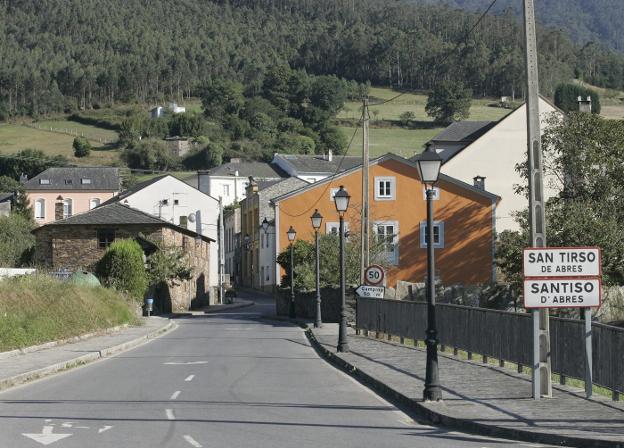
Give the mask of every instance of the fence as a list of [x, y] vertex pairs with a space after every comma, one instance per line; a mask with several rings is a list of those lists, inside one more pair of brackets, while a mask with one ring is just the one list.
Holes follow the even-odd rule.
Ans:
[[[530, 315], [510, 312], [443, 304], [436, 304], [436, 318], [439, 344], [497, 359], [527, 366], [532, 365], [532, 320]], [[357, 328], [417, 340], [425, 339], [427, 303], [366, 298], [357, 298]], [[624, 390], [624, 329], [594, 322], [592, 326], [593, 364], [593, 378], [594, 384], [613, 390], [613, 399], [618, 399]], [[578, 320], [550, 318], [552, 370], [563, 377], [583, 379], [585, 366], [583, 338], [584, 322]]]
[[38, 124], [24, 124], [24, 126], [48, 132], [62, 134], [79, 137], [84, 137], [91, 141], [96, 141], [102, 144], [113, 144], [117, 142], [117, 139], [110, 139], [99, 137], [95, 137], [91, 135], [85, 133], [76, 129], [68, 128], [57, 128], [49, 126], [45, 126]]

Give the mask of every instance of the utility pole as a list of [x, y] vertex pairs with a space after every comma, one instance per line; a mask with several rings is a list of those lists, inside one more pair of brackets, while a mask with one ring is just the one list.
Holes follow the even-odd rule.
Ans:
[[[539, 106], [538, 55], [536, 39], [536, 27], [534, 5], [534, 0], [524, 0], [524, 16], [526, 53], [527, 98], [526, 102], [527, 118], [528, 156], [529, 206], [531, 239], [529, 243], [531, 247], [546, 247], [545, 210], [545, 202], [543, 196], [543, 174]], [[533, 398], [538, 401], [542, 396], [552, 397], [549, 319], [549, 309], [532, 310], [533, 326]]]
[[219, 254], [219, 303], [222, 304], [224, 303], [224, 293], [223, 289], [224, 271], [225, 264], [224, 249], [224, 228], [223, 205], [223, 201], [220, 195], [219, 200]]
[[366, 268], [369, 264], [369, 247], [370, 243], [369, 226], [369, 140], [369, 101], [366, 97], [363, 102], [363, 111], [362, 115], [363, 123], [363, 141], [362, 164], [362, 199], [361, 222], [361, 269], [360, 273], [361, 277], [361, 284], [365, 284], [364, 273]]

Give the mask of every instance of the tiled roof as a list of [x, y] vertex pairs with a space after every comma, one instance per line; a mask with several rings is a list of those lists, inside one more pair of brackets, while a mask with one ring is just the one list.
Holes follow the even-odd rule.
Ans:
[[362, 158], [358, 156], [346, 156], [334, 155], [331, 161], [322, 155], [279, 154], [275, 157], [279, 157], [296, 170], [298, 175], [306, 173], [328, 173], [332, 174], [350, 169], [362, 163]]
[[488, 121], [461, 121], [459, 122], [455, 122], [450, 125], [433, 138], [431, 142], [473, 142], [492, 128], [498, 122]]
[[230, 176], [247, 177], [252, 176], [257, 179], [277, 179], [287, 177], [287, 174], [281, 169], [273, 163], [257, 162], [229, 162], [210, 170], [204, 171], [200, 173], [215, 176]]
[[65, 191], [76, 190], [94, 190], [119, 191], [120, 187], [119, 174], [119, 168], [103, 167], [54, 167], [48, 169], [27, 181], [24, 184], [26, 190], [47, 190], [56, 191], [61, 190]]

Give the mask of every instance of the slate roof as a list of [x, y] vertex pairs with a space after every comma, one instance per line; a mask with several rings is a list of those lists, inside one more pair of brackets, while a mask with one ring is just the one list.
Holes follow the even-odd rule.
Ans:
[[[91, 190], [108, 191], [119, 191], [120, 187], [119, 169], [110, 167], [53, 167], [46, 170], [24, 183], [25, 189], [30, 191], [34, 190], [69, 191]], [[83, 183], [82, 179], [90, 179], [90, 183]], [[42, 184], [41, 180], [50, 181]]]
[[270, 178], [278, 179], [286, 177], [288, 176], [283, 170], [273, 163], [257, 162], [228, 162], [207, 171], [200, 171], [200, 173], [215, 176], [234, 176], [238, 170], [238, 177], [247, 177], [252, 176], [257, 179], [265, 179]]
[[[54, 221], [34, 229], [33, 233], [45, 227], [58, 226], [89, 225], [107, 226], [130, 225], [153, 225], [172, 228], [182, 233], [198, 236], [198, 234], [188, 229], [178, 226], [136, 209], [124, 205], [118, 202], [100, 206], [87, 212], [75, 215], [66, 219]], [[205, 236], [201, 236], [204, 240], [214, 242], [214, 240]]]
[[334, 155], [331, 161], [327, 160], [324, 155], [310, 155], [288, 154], [276, 154], [276, 158], [277, 156], [288, 164], [300, 175], [307, 173], [328, 173], [332, 174], [350, 169], [361, 164], [362, 158], [358, 156], [340, 156]]
[[454, 122], [442, 131], [431, 140], [433, 142], [471, 142], [475, 141], [497, 124], [497, 122], [491, 121], [462, 121], [458, 122]]

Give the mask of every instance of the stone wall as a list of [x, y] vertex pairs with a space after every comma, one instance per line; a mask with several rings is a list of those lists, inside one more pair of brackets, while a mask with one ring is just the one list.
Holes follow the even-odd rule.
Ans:
[[[321, 315], [323, 322], [332, 323], [339, 322], [341, 304], [339, 288], [321, 288]], [[303, 292], [295, 291], [295, 310], [298, 318], [314, 319], [316, 315], [316, 291]], [[288, 316], [289, 312], [290, 294], [290, 289], [279, 289], [276, 295], [276, 313], [280, 316]], [[347, 288], [346, 300], [347, 304], [347, 318], [348, 322], [355, 322], [355, 294], [351, 288]]]

